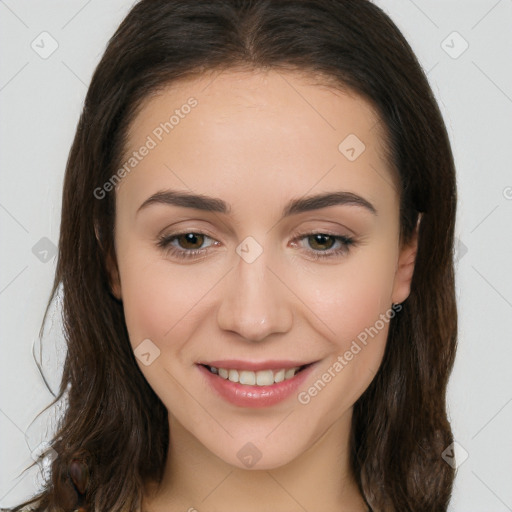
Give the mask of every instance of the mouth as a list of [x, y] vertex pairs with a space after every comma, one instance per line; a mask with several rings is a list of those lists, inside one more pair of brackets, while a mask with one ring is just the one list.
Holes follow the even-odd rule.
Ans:
[[195, 363], [207, 388], [211, 390], [218, 396], [235, 407], [252, 408], [264, 408], [276, 405], [289, 399], [303, 387], [312, 376], [320, 361], [305, 363], [298, 361], [277, 361], [251, 362], [239, 360], [224, 360]]
[[261, 369], [256, 371], [247, 369], [240, 368], [241, 365], [235, 365], [238, 367], [232, 367], [214, 366], [210, 364], [203, 364], [199, 364], [212, 374], [229, 381], [235, 383], [248, 386], [271, 386], [294, 378], [299, 373], [303, 371], [314, 363], [309, 363], [298, 366], [291, 366], [283, 364], [281, 368], [271, 368]]

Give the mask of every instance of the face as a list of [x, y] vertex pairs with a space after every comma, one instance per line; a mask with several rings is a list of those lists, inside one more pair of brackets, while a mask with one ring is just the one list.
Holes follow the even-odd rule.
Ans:
[[407, 298], [416, 246], [399, 244], [399, 201], [392, 172], [384, 158], [381, 127], [376, 114], [364, 99], [321, 86], [297, 73], [231, 71], [177, 83], [148, 99], [131, 125], [126, 149], [125, 174], [116, 193], [115, 239], [117, 266], [112, 268], [113, 291], [123, 303], [130, 340], [145, 378], [167, 407], [171, 421], [190, 434], [208, 451], [234, 466], [247, 467], [243, 452], [256, 449], [263, 455], [257, 468], [275, 468], [294, 460], [314, 444], [339, 418], [350, 418], [353, 405], [373, 379], [383, 357], [390, 319], [397, 313], [391, 307]]

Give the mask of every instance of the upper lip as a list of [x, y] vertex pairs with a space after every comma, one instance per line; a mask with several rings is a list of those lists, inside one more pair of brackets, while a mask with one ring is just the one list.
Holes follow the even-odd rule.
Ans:
[[203, 362], [196, 363], [201, 365], [212, 366], [216, 368], [233, 369], [253, 371], [268, 370], [275, 370], [295, 368], [304, 366], [312, 363], [313, 361], [306, 362], [285, 360], [250, 361], [242, 360], [217, 360], [213, 361]]

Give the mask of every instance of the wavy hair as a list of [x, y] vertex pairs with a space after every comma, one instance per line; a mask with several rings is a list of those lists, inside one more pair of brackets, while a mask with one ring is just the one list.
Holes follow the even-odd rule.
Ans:
[[81, 506], [90, 511], [135, 512], [140, 507], [144, 483], [162, 478], [169, 441], [167, 410], [147, 382], [136, 363], [127, 332], [122, 303], [112, 295], [107, 262], [116, 260], [113, 239], [115, 192], [99, 200], [93, 191], [108, 181], [120, 167], [129, 126], [146, 98], [173, 82], [209, 71], [237, 69], [300, 70], [322, 78], [319, 82], [360, 95], [375, 107], [384, 128], [389, 163], [399, 181], [401, 241], [409, 240], [421, 214], [416, 263], [409, 296], [402, 305], [402, 311], [391, 320], [386, 349], [380, 369], [366, 391], [354, 405], [351, 439], [351, 465], [362, 495], [373, 511], [447, 511], [455, 472], [440, 455], [454, 441], [446, 412], [446, 389], [456, 350], [457, 316], [454, 285], [453, 242], [456, 207], [455, 167], [445, 124], [425, 74], [400, 30], [381, 9], [367, 0], [142, 0], [133, 7], [109, 42], [93, 75], [68, 159], [63, 190], [58, 262], [50, 303], [61, 284], [63, 291], [63, 317], [67, 351], [57, 402], [65, 396], [68, 403], [49, 446], [58, 453], [42, 491], [30, 501], [42, 511], [70, 511]]

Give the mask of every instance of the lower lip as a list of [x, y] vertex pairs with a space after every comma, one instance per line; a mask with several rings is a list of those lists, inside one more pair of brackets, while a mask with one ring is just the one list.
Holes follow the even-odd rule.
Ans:
[[232, 382], [217, 375], [212, 373], [202, 365], [197, 365], [200, 371], [204, 374], [209, 385], [223, 398], [235, 406], [257, 408], [269, 407], [283, 401], [295, 393], [308, 377], [311, 373], [315, 364], [311, 364], [298, 373], [292, 378], [269, 386], [247, 385]]

